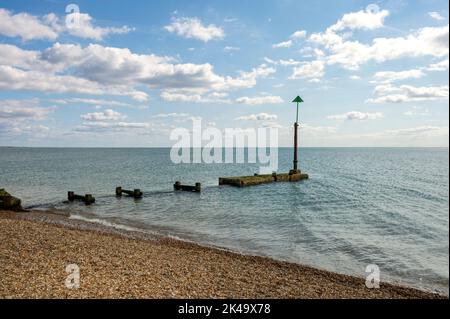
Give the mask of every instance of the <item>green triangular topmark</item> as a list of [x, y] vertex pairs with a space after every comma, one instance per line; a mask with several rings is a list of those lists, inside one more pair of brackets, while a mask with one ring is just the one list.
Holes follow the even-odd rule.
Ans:
[[291, 102], [295, 102], [299, 103], [304, 102], [300, 96], [298, 96]]

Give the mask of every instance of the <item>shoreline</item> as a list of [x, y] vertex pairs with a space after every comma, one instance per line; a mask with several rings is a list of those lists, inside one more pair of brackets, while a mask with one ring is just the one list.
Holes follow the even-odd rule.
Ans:
[[[195, 243], [132, 230], [125, 230], [77, 219], [70, 219], [68, 214], [38, 211], [24, 213], [0, 212], [0, 298], [372, 298], [447, 298], [449, 296], [382, 282], [380, 289], [369, 289], [365, 287], [365, 279], [336, 273], [294, 263], [279, 261], [267, 257], [253, 256], [231, 251], [225, 248], [205, 246]], [[73, 263], [80, 266], [80, 289], [65, 288], [66, 265]]]

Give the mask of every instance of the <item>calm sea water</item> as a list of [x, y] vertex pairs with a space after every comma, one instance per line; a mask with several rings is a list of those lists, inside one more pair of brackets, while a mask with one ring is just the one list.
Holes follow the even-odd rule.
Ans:
[[[296, 183], [281, 183], [244, 188], [218, 187], [218, 176], [251, 175], [258, 171], [258, 164], [173, 164], [169, 157], [169, 149], [64, 149], [0, 148], [0, 186], [22, 198], [26, 207], [64, 209], [76, 216], [160, 233], [206, 244], [220, 246], [243, 252], [315, 266], [324, 269], [364, 277], [367, 264], [379, 265], [382, 280], [449, 293], [449, 148], [436, 149], [352, 148], [301, 148], [300, 160], [301, 169], [311, 175], [309, 180]], [[64, 203], [68, 189], [82, 194], [93, 193], [97, 200], [96, 204], [88, 207], [75, 203]], [[172, 185], [177, 179], [187, 184], [201, 182], [204, 190], [201, 194], [173, 192]], [[141, 201], [125, 197], [118, 199], [113, 195], [116, 186], [127, 188], [141, 188], [145, 195]], [[291, 167], [292, 149], [279, 149], [280, 172], [287, 171]]]

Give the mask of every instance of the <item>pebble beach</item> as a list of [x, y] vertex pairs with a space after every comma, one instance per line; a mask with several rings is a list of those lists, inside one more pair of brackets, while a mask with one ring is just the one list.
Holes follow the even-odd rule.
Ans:
[[[405, 287], [382, 283], [380, 289], [368, 289], [365, 285], [365, 279], [330, 272], [297, 264], [278, 261], [268, 258], [244, 255], [218, 248], [201, 246], [196, 244], [137, 232], [126, 231], [82, 221], [70, 219], [66, 215], [47, 212], [12, 213], [0, 211], [0, 298], [322, 298], [449, 298], [445, 296]], [[79, 266], [80, 278], [80, 288], [67, 289], [65, 282], [68, 275], [65, 267], [71, 263]]]

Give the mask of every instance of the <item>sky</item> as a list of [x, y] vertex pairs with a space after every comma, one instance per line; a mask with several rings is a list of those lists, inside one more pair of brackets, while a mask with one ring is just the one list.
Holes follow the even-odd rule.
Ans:
[[304, 100], [299, 109], [300, 147], [448, 147], [449, 133], [449, 41], [448, 2], [443, 0], [319, 1], [282, 0], [274, 1], [117, 1], [95, 0], [71, 2], [55, 0], [39, 1], [0, 1], [0, 146], [59, 147], [171, 147], [170, 132], [179, 127], [192, 128], [192, 119], [201, 119], [203, 127], [247, 129], [265, 127], [278, 129], [279, 146], [291, 146], [297, 105], [291, 102], [298, 94]]

